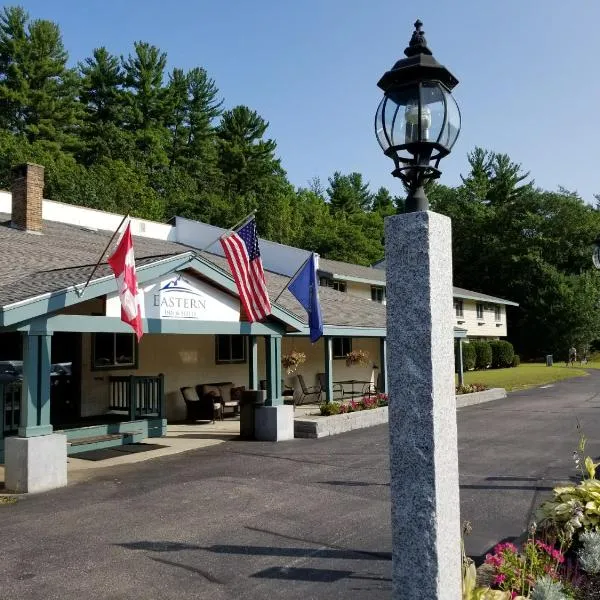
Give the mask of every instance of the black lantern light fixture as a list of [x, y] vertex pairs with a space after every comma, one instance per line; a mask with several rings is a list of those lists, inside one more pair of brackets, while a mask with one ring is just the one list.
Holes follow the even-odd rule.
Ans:
[[459, 82], [450, 72], [433, 57], [425, 39], [421, 20], [414, 23], [415, 29], [408, 47], [404, 51], [406, 58], [398, 60], [391, 70], [387, 71], [377, 84], [385, 93], [375, 116], [375, 130], [377, 139], [385, 154], [394, 161], [395, 168], [392, 174], [402, 180], [407, 190], [406, 213], [428, 209], [428, 201], [423, 187], [426, 182], [437, 178], [442, 174], [438, 168], [439, 161], [450, 152], [459, 135], [461, 119], [458, 106], [450, 92]]

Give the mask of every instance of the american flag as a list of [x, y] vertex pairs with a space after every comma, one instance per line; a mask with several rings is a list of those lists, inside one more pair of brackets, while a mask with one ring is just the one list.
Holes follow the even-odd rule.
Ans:
[[264, 272], [260, 255], [255, 219], [253, 218], [236, 231], [231, 232], [221, 237], [220, 241], [237, 286], [243, 308], [250, 322], [260, 321], [271, 313], [271, 306], [267, 290]]

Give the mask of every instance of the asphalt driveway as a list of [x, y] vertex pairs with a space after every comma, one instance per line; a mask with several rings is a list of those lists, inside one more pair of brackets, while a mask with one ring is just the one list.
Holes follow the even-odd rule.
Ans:
[[[233, 441], [211, 448], [103, 471], [93, 480], [45, 494], [24, 498], [14, 505], [0, 507], [0, 596], [1, 600], [184, 599], [344, 598], [389, 598], [391, 551], [387, 430], [384, 426], [319, 440], [296, 440], [279, 444]], [[458, 413], [460, 452], [462, 518], [472, 521], [475, 533], [466, 541], [469, 554], [481, 555], [501, 538], [519, 535], [526, 527], [532, 510], [555, 483], [573, 476], [572, 452], [577, 443], [576, 417], [582, 422], [593, 457], [600, 453], [600, 373], [588, 377], [562, 382], [552, 387], [514, 394], [504, 401], [462, 409]]]

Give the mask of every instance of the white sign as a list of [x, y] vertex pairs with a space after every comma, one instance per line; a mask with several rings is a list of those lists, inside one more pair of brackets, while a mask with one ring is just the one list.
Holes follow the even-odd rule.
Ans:
[[[157, 290], [153, 290], [152, 299], [152, 308], [158, 308], [160, 318], [189, 319], [202, 319], [202, 315], [206, 312], [207, 302], [208, 297], [188, 284], [180, 275], [178, 277], [169, 281]], [[146, 301], [149, 297], [146, 293]]]
[[[144, 285], [141, 289], [140, 300], [142, 318], [238, 322], [240, 315], [239, 300], [203, 281], [185, 277], [178, 274], [165, 279], [157, 280]], [[106, 309], [106, 316], [120, 316], [120, 305], [118, 295], [112, 294], [107, 296]]]

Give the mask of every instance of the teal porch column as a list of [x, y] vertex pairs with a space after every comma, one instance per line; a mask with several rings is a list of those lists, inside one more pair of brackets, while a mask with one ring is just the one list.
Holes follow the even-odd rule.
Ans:
[[387, 348], [386, 337], [379, 338], [380, 352], [380, 363], [381, 385], [381, 389], [378, 389], [379, 393], [387, 393]]
[[251, 334], [248, 338], [248, 354], [249, 376], [249, 389], [255, 390], [259, 390], [258, 371], [258, 348], [257, 337]]
[[330, 336], [323, 336], [324, 346], [325, 377], [325, 391], [326, 401], [329, 402], [333, 401], [333, 363], [332, 356], [333, 358], [332, 337]]
[[20, 425], [18, 431], [19, 437], [32, 437], [50, 434], [53, 430], [50, 420], [50, 384], [51, 362], [51, 334], [46, 332], [31, 332], [23, 334], [23, 377], [21, 397]]
[[267, 393], [266, 406], [278, 406], [283, 404], [281, 385], [281, 378], [282, 374], [281, 367], [281, 352], [282, 340], [281, 336], [265, 336], [266, 359]]
[[458, 341], [456, 351], [457, 370], [458, 376], [458, 384], [462, 386], [464, 383], [464, 374], [463, 353], [462, 338], [459, 338]]

